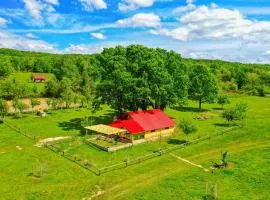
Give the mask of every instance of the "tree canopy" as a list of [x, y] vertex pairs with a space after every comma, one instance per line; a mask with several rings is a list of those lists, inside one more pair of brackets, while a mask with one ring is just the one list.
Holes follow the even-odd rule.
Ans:
[[155, 49], [137, 45], [132, 45], [126, 48], [120, 46], [113, 48], [105, 49], [98, 58], [101, 65], [101, 80], [97, 88], [98, 94], [104, 103], [107, 103], [117, 110], [118, 110], [120, 115], [125, 110], [131, 110], [135, 111], [139, 109], [146, 109], [150, 106], [154, 108], [159, 108], [163, 109], [167, 106], [172, 105], [187, 99], [188, 79], [187, 70], [181, 60], [181, 56], [173, 52], [168, 52], [161, 49]]
[[[199, 109], [203, 103], [212, 103], [217, 99], [218, 88], [220, 93], [233, 92], [244, 92], [250, 95], [254, 95], [267, 96], [270, 92], [270, 65], [236, 63], [217, 60], [198, 60], [181, 58], [181, 55], [173, 51], [168, 51], [158, 48], [150, 48], [140, 45], [131, 45], [127, 47], [118, 46], [104, 49], [102, 53], [90, 55], [56, 54], [41, 53], [20, 51], [8, 49], [0, 49], [0, 98], [7, 100], [11, 100], [15, 98], [27, 98], [46, 97], [55, 99], [54, 105], [63, 105], [59, 102], [69, 102], [65, 105], [69, 106], [71, 102], [81, 102], [87, 107], [91, 106], [97, 109], [101, 103], [105, 103], [117, 110], [120, 114], [125, 111], [130, 110], [146, 109], [150, 107], [163, 109], [169, 106], [181, 106], [186, 104], [189, 99], [193, 99], [199, 102]], [[31, 83], [19, 83], [14, 77], [9, 75], [14, 72], [53, 73], [55, 79], [45, 81], [45, 87], [44, 91]]]
[[193, 99], [199, 101], [199, 110], [201, 110], [202, 104], [203, 102], [212, 103], [216, 100], [218, 93], [218, 89], [217, 82], [215, 77], [205, 66], [201, 65], [197, 65], [191, 70], [190, 77], [190, 82], [191, 84], [189, 90], [189, 97]]

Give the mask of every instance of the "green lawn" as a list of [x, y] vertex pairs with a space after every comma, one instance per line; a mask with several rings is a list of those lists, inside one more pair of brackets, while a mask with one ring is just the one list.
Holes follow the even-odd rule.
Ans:
[[29, 87], [32, 88], [35, 86], [36, 86], [39, 93], [44, 92], [44, 90], [45, 82], [40, 83], [36, 83], [32, 81], [31, 80], [31, 74], [38, 75], [42, 75], [46, 77], [46, 81], [47, 81], [51, 80], [54, 76], [53, 74], [47, 73], [36, 73], [20, 72], [16, 72], [7, 77], [8, 80], [14, 80], [14, 79], [20, 84], [24, 84]]
[[[55, 153], [48, 149], [35, 147], [34, 142], [3, 125], [0, 125], [0, 163], [1, 167], [0, 178], [1, 185], [0, 192], [2, 199], [79, 199], [91, 197], [93, 192], [102, 189], [106, 192], [97, 199], [201, 199], [205, 192], [205, 184], [217, 184], [219, 199], [269, 199], [269, 166], [270, 98], [266, 98], [242, 96], [236, 96], [231, 99], [233, 105], [240, 102], [248, 103], [249, 109], [247, 118], [243, 123], [245, 128], [237, 129], [223, 136], [178, 150], [172, 153], [208, 168], [212, 165], [210, 161], [218, 161], [220, 157], [220, 151], [229, 151], [229, 161], [234, 162], [234, 168], [227, 170], [220, 170], [213, 173], [206, 173], [200, 169], [183, 162], [168, 154], [119, 170], [97, 176]], [[25, 114], [20, 120], [8, 116], [7, 121], [40, 138], [71, 135], [77, 137], [72, 141], [65, 142], [58, 144], [62, 148], [75, 155], [79, 156], [83, 159], [87, 159], [98, 166], [104, 166], [152, 152], [158, 148], [178, 145], [170, 142], [166, 139], [139, 145], [113, 153], [108, 153], [91, 147], [83, 143], [79, 135], [83, 130], [80, 123], [83, 118], [90, 115], [86, 109], [53, 111], [45, 118], [40, 118], [30, 114]], [[197, 102], [191, 102], [185, 110], [180, 108], [168, 109], [165, 111], [178, 121], [184, 118], [191, 119], [199, 131], [189, 136], [190, 140], [227, 128], [225, 122], [220, 116], [221, 112], [216, 104], [208, 105], [202, 105], [209, 119], [204, 121], [193, 120], [192, 118], [201, 114], [196, 111]], [[114, 112], [105, 106], [102, 111], [98, 112], [94, 117], [94, 123], [107, 123], [112, 120]], [[30, 175], [32, 171], [40, 168], [42, 165], [45, 169], [42, 178], [37, 178]], [[179, 134], [172, 138], [178, 140], [185, 140], [185, 135]], [[20, 151], [16, 146], [22, 147]]]

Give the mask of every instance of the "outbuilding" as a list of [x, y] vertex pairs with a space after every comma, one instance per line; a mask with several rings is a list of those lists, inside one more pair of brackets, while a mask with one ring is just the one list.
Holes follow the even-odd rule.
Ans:
[[46, 79], [46, 77], [41, 75], [37, 75], [35, 76], [34, 77], [34, 82], [44, 82]]
[[128, 139], [132, 141], [142, 139], [148, 139], [167, 136], [172, 135], [175, 130], [176, 123], [175, 123], [173, 119], [166, 115], [162, 110], [158, 109], [153, 109], [151, 110], [147, 110], [132, 112], [128, 112], [125, 118], [124, 119], [116, 120], [110, 124], [109, 125], [109, 126], [117, 128], [126, 130], [127, 132], [128, 133], [124, 136]]

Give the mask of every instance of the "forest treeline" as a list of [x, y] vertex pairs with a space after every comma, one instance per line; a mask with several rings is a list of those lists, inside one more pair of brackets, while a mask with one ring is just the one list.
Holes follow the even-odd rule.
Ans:
[[[184, 105], [190, 99], [198, 100], [200, 109], [202, 103], [206, 102], [210, 103], [215, 101], [222, 95], [227, 92], [248, 93], [246, 94], [264, 96], [270, 92], [270, 65], [246, 64], [228, 62], [217, 60], [203, 60], [185, 59], [179, 54], [173, 51], [168, 51], [158, 48], [154, 49], [139, 45], [131, 45], [127, 47], [117, 46], [114, 48], [106, 48], [102, 53], [89, 55], [67, 54], [68, 55], [28, 52], [6, 49], [0, 49], [0, 76], [2, 80], [0, 82], [0, 98], [11, 100], [15, 98], [31, 97], [42, 96], [55, 99], [61, 99], [68, 105], [74, 101], [79, 101], [83, 104], [93, 107], [99, 107], [102, 103], [107, 103], [121, 113], [127, 110], [132, 110], [145, 109], [149, 107], [160, 108], [162, 109], [168, 106], [177, 105]], [[54, 74], [55, 78], [45, 83], [45, 91], [39, 95], [35, 88], [29, 88], [28, 86], [17, 83], [16, 78], [13, 80], [4, 79], [14, 72], [50, 73]]]

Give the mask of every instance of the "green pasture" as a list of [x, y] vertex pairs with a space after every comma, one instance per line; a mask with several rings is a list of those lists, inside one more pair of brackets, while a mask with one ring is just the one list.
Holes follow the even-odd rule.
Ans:
[[[212, 165], [211, 161], [219, 161], [221, 152], [228, 151], [229, 155], [228, 160], [234, 164], [233, 168], [224, 170], [218, 170], [213, 173], [209, 173], [183, 162], [168, 154], [122, 169], [97, 176], [72, 162], [48, 149], [35, 147], [35, 142], [30, 140], [9, 128], [5, 124], [0, 125], [0, 163], [1, 167], [0, 178], [0, 193], [2, 199], [75, 199], [90, 198], [96, 191], [106, 191], [95, 199], [137, 199], [141, 200], [152, 199], [201, 199], [205, 192], [206, 183], [210, 184], [217, 184], [219, 199], [269, 199], [269, 185], [268, 181], [270, 177], [269, 171], [270, 107], [270, 98], [243, 96], [235, 96], [231, 98], [232, 104], [226, 107], [230, 107], [240, 102], [248, 104], [249, 108], [246, 119], [242, 123], [244, 127], [213, 139], [189, 146], [171, 153], [208, 168]], [[139, 145], [113, 153], [108, 153], [83, 143], [81, 135], [84, 131], [80, 124], [83, 119], [90, 116], [90, 112], [85, 109], [64, 110], [50, 111], [47, 117], [43, 118], [38, 117], [33, 114], [23, 114], [22, 118], [17, 119], [10, 116], [6, 118], [7, 122], [16, 126], [39, 139], [61, 136], [74, 136], [73, 141], [69, 140], [56, 144], [62, 149], [71, 154], [88, 160], [93, 164], [100, 167], [109, 165], [149, 153], [161, 148], [177, 145], [186, 137], [181, 133], [177, 134], [171, 138], [164, 139]], [[203, 104], [204, 114], [208, 116], [208, 120], [202, 121], [192, 119], [202, 114], [197, 111], [197, 102], [191, 102], [184, 108], [167, 108], [166, 113], [175, 118], [178, 123], [182, 118], [190, 119], [197, 127], [199, 131], [187, 137], [190, 140], [222, 130], [228, 127], [227, 123], [220, 116], [221, 112], [219, 104]], [[113, 118], [115, 112], [106, 106], [93, 116], [93, 124], [110, 122]], [[39, 177], [33, 176], [32, 172], [40, 169], [44, 169], [43, 175]]]
[[42, 75], [46, 77], [46, 81], [51, 80], [54, 76], [53, 74], [47, 73], [41, 73], [23, 72], [14, 72], [9, 76], [5, 79], [8, 80], [15, 81], [20, 84], [23, 84], [30, 88], [36, 87], [39, 93], [45, 92], [44, 91], [45, 82], [36, 83], [31, 80], [31, 76], [32, 74], [37, 75]]

